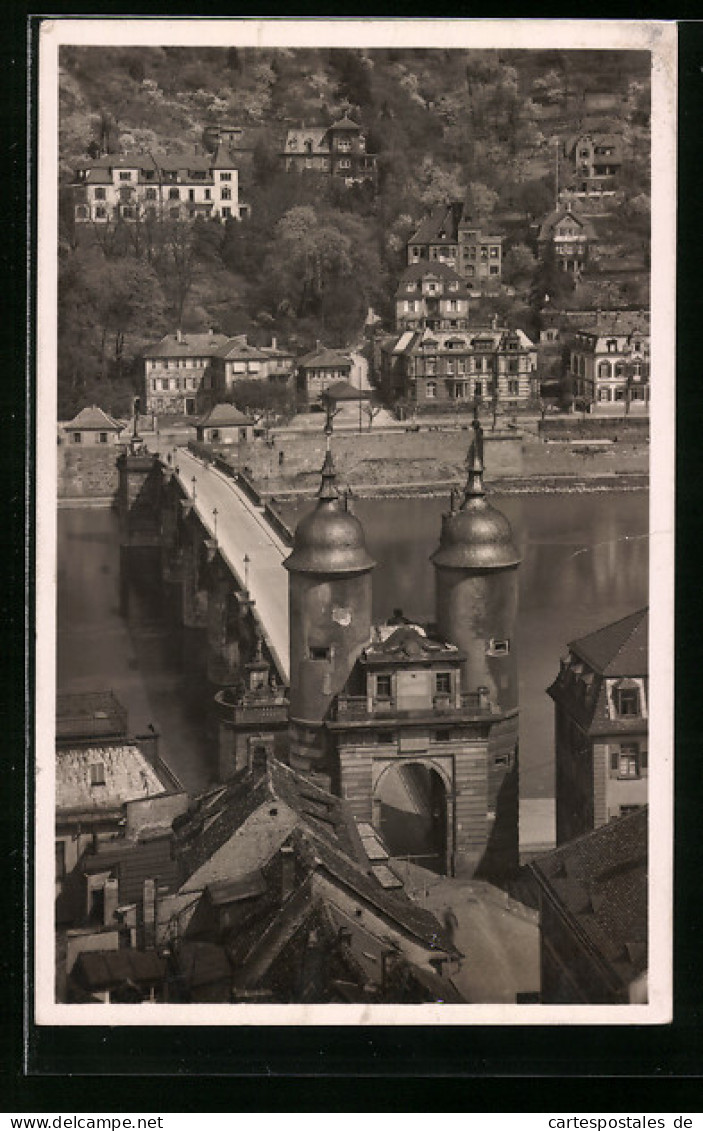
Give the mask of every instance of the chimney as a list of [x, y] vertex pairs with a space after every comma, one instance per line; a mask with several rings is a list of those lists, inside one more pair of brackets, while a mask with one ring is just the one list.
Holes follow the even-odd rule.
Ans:
[[183, 341], [183, 336], [182, 331], [179, 327], [176, 332], [176, 341], [180, 343]]
[[111, 878], [105, 881], [104, 890], [104, 926], [109, 927], [114, 927], [116, 922], [116, 915], [118, 904], [118, 880]]
[[498, 317], [497, 313], [493, 315], [491, 322], [491, 326], [494, 331], [498, 328]]
[[295, 858], [293, 846], [288, 845], [283, 845], [280, 850], [281, 864], [281, 897], [282, 901], [287, 900], [294, 890], [295, 886]]
[[211, 325], [208, 329], [208, 335], [210, 336], [214, 336], [214, 330], [212, 326]]
[[277, 346], [277, 337], [273, 335], [272, 334], [271, 341], [271, 346], [270, 348], [275, 351], [278, 347]]
[[322, 344], [320, 340], [316, 338], [315, 352], [320, 352], [322, 348]]

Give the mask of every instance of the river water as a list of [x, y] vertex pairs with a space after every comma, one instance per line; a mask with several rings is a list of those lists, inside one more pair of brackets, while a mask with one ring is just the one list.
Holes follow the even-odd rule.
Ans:
[[[523, 558], [520, 570], [520, 606], [516, 635], [520, 669], [520, 786], [523, 797], [553, 796], [553, 704], [544, 691], [556, 674], [567, 643], [648, 603], [648, 495], [642, 492], [605, 492], [601, 493], [492, 496], [491, 501], [509, 517]], [[138, 732], [152, 722], [162, 735], [162, 754], [189, 790], [201, 789], [213, 780], [215, 760], [212, 736], [206, 730], [202, 699], [182, 661], [181, 639], [159, 618], [157, 595], [144, 588], [132, 588], [128, 616], [119, 611], [119, 542], [116, 516], [110, 510], [62, 509], [58, 515], [58, 691], [113, 689], [129, 710], [131, 731]], [[374, 617], [380, 621], [400, 606], [406, 616], [433, 619], [434, 578], [429, 556], [436, 545], [446, 500], [433, 498], [355, 500], [355, 511], [364, 525], [370, 552], [378, 563], [374, 575]], [[287, 517], [295, 520], [310, 504], [290, 508]]]

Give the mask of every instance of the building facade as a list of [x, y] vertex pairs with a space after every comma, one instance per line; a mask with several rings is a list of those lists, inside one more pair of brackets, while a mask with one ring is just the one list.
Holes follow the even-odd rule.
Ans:
[[547, 216], [541, 225], [538, 237], [539, 254], [543, 258], [549, 246], [553, 247], [557, 264], [561, 270], [576, 276], [580, 275], [585, 268], [596, 244], [596, 232], [590, 220], [573, 209], [571, 202], [567, 201], [563, 206], [558, 208]]
[[145, 398], [147, 409], [151, 413], [195, 415], [198, 411], [199, 399], [205, 374], [209, 369], [216, 354], [229, 340], [225, 335], [212, 332], [205, 333], [187, 333], [177, 330], [175, 334], [166, 335], [160, 342], [147, 348], [143, 355], [145, 367]]
[[239, 380], [268, 380], [284, 382], [292, 378], [295, 370], [295, 357], [292, 352], [278, 347], [277, 339], [273, 338], [271, 346], [255, 346], [248, 343], [246, 335], [238, 335], [229, 339], [212, 354], [209, 368], [203, 384], [204, 390], [211, 391], [216, 395], [230, 391], [234, 383]]
[[562, 660], [558, 676], [547, 692], [555, 703], [557, 845], [567, 842], [647, 803], [648, 795], [648, 612], [646, 608], [569, 644], [568, 656]]
[[391, 401], [405, 400], [418, 408], [441, 405], [456, 407], [467, 402], [495, 403], [509, 409], [524, 406], [539, 396], [536, 347], [522, 330], [511, 330], [494, 326], [485, 329], [405, 331], [401, 336], [387, 340], [380, 348], [380, 384], [385, 397]]
[[575, 395], [598, 407], [617, 406], [623, 411], [647, 412], [650, 398], [650, 344], [649, 329], [642, 324], [629, 324], [624, 317], [615, 320], [609, 325], [602, 324], [589, 328], [576, 331], [573, 346], [570, 353], [570, 374], [573, 380]]
[[342, 178], [348, 185], [376, 179], [376, 156], [366, 150], [366, 134], [359, 125], [348, 117], [344, 117], [328, 126], [302, 126], [287, 131], [282, 154], [285, 169], [289, 172], [311, 172]]
[[172, 156], [157, 154], [113, 154], [90, 160], [78, 167], [73, 185], [74, 201], [74, 216], [77, 223], [105, 224], [111, 221], [123, 221], [131, 223], [192, 220], [197, 217], [240, 220], [248, 214], [248, 207], [239, 200], [239, 174], [235, 158], [220, 146], [213, 156], [192, 155]]
[[454, 201], [436, 207], [422, 222], [407, 244], [407, 261], [409, 266], [423, 261], [445, 264], [453, 268], [460, 276], [481, 289], [498, 285], [502, 279], [503, 236], [486, 234], [474, 219], [466, 202]]
[[615, 191], [618, 173], [622, 166], [622, 138], [614, 134], [602, 132], [585, 132], [568, 140], [565, 144], [565, 156], [571, 161], [573, 188], [577, 193], [589, 195]]
[[352, 371], [352, 359], [342, 351], [321, 347], [318, 342], [318, 348], [298, 359], [296, 370], [296, 397], [299, 410], [304, 410], [313, 405], [321, 405], [323, 393], [331, 386], [341, 381], [349, 382]]
[[395, 298], [395, 327], [397, 331], [430, 329], [434, 330], [467, 329], [469, 314], [469, 286], [452, 267], [440, 262], [431, 264], [419, 262], [406, 269], [399, 283]]

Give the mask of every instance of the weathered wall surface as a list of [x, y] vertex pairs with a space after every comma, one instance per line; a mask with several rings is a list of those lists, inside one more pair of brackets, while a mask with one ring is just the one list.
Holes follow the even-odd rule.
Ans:
[[107, 498], [115, 495], [118, 487], [117, 457], [122, 449], [115, 446], [103, 446], [92, 448], [62, 444], [58, 448], [58, 499], [89, 498]]
[[[333, 443], [334, 456], [340, 482], [353, 484], [429, 482], [464, 477], [467, 454], [472, 437], [471, 429], [441, 431], [336, 433]], [[275, 433], [271, 447], [261, 440], [240, 447], [237, 452], [223, 453], [241, 468], [248, 467], [259, 484], [287, 479], [293, 487], [296, 478], [304, 482], [307, 476], [317, 475], [324, 459], [325, 439], [321, 431], [313, 434]], [[513, 433], [492, 435], [486, 431], [484, 438], [486, 479], [520, 475], [522, 471], [522, 439]]]

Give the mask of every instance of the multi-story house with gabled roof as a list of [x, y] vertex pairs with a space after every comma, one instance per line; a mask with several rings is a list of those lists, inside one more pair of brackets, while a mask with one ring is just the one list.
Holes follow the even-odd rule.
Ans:
[[644, 608], [568, 644], [568, 656], [561, 661], [559, 674], [547, 691], [555, 704], [556, 782], [557, 845], [563, 844], [647, 803], [648, 795], [648, 609]]
[[408, 264], [413, 265], [425, 261], [447, 264], [473, 285], [483, 287], [499, 284], [502, 276], [502, 236], [486, 234], [481, 225], [473, 216], [466, 202], [452, 201], [437, 206], [422, 222], [408, 242], [407, 249]]
[[75, 222], [105, 224], [112, 221], [136, 222], [192, 220], [199, 216], [239, 220], [248, 215], [248, 207], [239, 200], [239, 174], [235, 158], [221, 146], [214, 155], [110, 154], [84, 162], [77, 170], [73, 185]]
[[648, 324], [638, 317], [630, 318], [623, 314], [577, 331], [570, 354], [570, 374], [573, 379], [575, 395], [607, 412], [610, 407], [626, 413], [632, 411], [647, 412], [650, 396], [650, 337]]
[[304, 122], [298, 127], [287, 130], [282, 155], [285, 170], [289, 172], [310, 172], [339, 177], [349, 184], [376, 180], [376, 156], [367, 151], [366, 135], [358, 124], [346, 115], [329, 126], [306, 126]]
[[450, 409], [467, 402], [495, 403], [507, 408], [519, 408], [538, 395], [537, 355], [536, 347], [523, 331], [499, 328], [496, 319], [489, 328], [408, 330], [381, 345], [380, 384], [388, 400], [402, 399], [419, 408], [443, 404]]
[[395, 298], [396, 330], [445, 329], [467, 329], [468, 323], [470, 290], [467, 281], [461, 278], [453, 268], [442, 262], [431, 263], [419, 262], [405, 269], [399, 283]]

